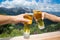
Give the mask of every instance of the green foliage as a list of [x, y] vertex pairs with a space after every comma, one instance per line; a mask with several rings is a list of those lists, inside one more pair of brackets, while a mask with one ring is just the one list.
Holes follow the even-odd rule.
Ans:
[[[0, 38], [10, 37], [19, 36], [23, 35], [23, 26], [17, 26], [14, 24], [8, 24], [6, 25], [0, 25]], [[52, 24], [45, 27], [45, 29], [40, 30], [37, 26], [37, 24], [33, 23], [30, 28], [31, 32], [31, 34], [39, 34], [47, 32], [51, 32], [55, 31], [60, 30], [60, 23], [56, 24]]]

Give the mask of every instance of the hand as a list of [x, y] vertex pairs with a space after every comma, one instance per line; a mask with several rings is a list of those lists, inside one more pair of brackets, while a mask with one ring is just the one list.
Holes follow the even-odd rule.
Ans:
[[13, 16], [13, 20], [12, 18], [13, 22], [11, 23], [21, 23], [28, 22], [30, 21], [26, 19], [25, 20], [24, 15], [28, 15], [26, 14], [19, 14], [21, 15]]
[[44, 20], [45, 14], [47, 12], [42, 12], [42, 20]]

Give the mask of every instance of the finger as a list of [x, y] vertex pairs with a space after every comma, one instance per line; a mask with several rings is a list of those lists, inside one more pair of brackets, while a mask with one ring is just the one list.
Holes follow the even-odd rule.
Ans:
[[24, 20], [25, 22], [29, 22], [31, 20], [25, 19]]
[[20, 23], [24, 24], [26, 22], [27, 23], [31, 20], [27, 20], [25, 19], [20, 22]]
[[20, 14], [23, 16], [28, 15], [28, 13], [24, 13], [26, 14]]
[[31, 20], [25, 19], [23, 19], [22, 22], [29, 22]]
[[42, 12], [42, 21], [44, 18], [44, 12]]
[[16, 15], [19, 16], [23, 16], [27, 14], [19, 14], [21, 15]]

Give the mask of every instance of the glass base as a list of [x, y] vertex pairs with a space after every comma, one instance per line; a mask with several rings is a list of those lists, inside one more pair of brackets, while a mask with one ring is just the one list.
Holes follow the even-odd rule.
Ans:
[[46, 27], [38, 25], [39, 30], [40, 29], [44, 29]]
[[24, 36], [24, 38], [27, 39], [30, 37], [30, 33], [26, 33], [25, 31]]

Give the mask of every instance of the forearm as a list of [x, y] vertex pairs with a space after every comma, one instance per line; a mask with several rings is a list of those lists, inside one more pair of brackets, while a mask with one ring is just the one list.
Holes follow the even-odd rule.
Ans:
[[45, 18], [50, 20], [54, 22], [60, 22], [60, 17], [58, 17], [58, 16], [46, 13], [45, 14]]
[[13, 23], [12, 22], [13, 16], [12, 16], [0, 15], [0, 25], [7, 24]]

